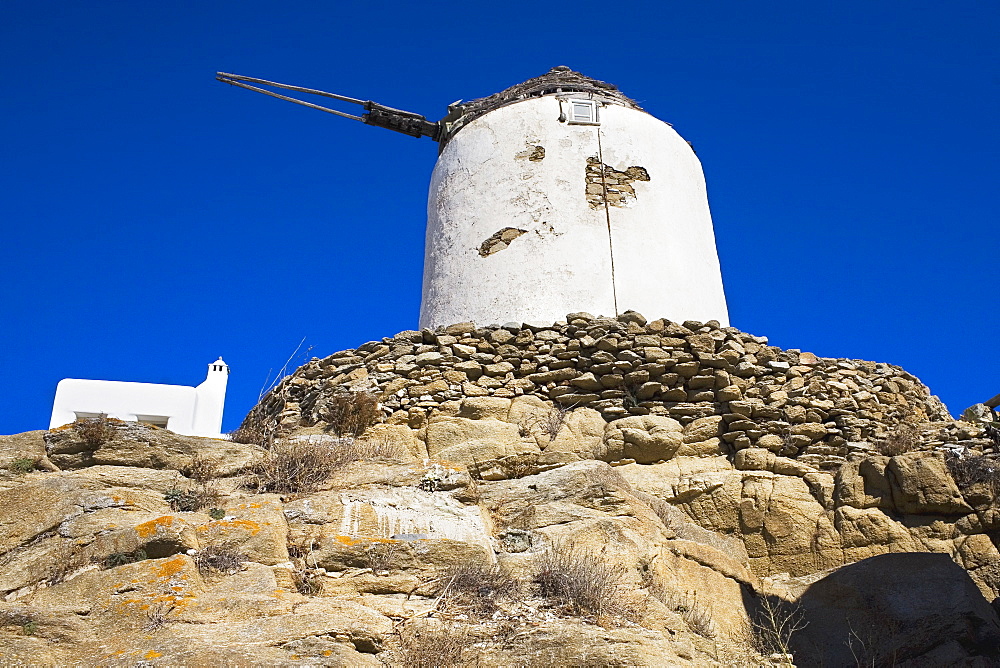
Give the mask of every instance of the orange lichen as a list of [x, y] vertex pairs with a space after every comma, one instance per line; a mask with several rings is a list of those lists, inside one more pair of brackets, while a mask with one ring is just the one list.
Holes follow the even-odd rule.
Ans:
[[177, 574], [184, 570], [188, 560], [179, 555], [159, 565], [157, 569], [158, 573], [157, 577], [167, 578]]
[[174, 516], [164, 516], [136, 525], [135, 530], [140, 537], [145, 538], [149, 538], [156, 534], [161, 526], [166, 527], [172, 526], [174, 520]]
[[154, 650], [151, 650], [144, 655], [144, 659], [149, 660], [163, 656], [161, 655], [163, 654]]
[[197, 527], [196, 530], [200, 532], [205, 532], [216, 529], [243, 529], [247, 531], [252, 535], [256, 535], [261, 529], [260, 523], [249, 520], [217, 520]]

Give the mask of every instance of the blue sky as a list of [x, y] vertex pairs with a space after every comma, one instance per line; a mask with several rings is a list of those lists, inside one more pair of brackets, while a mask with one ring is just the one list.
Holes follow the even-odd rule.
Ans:
[[46, 427], [56, 383], [65, 376], [197, 385], [211, 360], [222, 354], [232, 369], [224, 428], [233, 429], [255, 402], [269, 372], [281, 367], [303, 336], [316, 357], [415, 327], [419, 305], [427, 186], [437, 145], [338, 118], [214, 82], [217, 69], [342, 93], [440, 118], [450, 101], [484, 96], [562, 64], [617, 85], [693, 143], [704, 165], [733, 325], [788, 348], [899, 364], [929, 385], [955, 413], [1000, 391], [997, 231], [1000, 4], [982, 1], [517, 3], [170, 2], [166, 3], [14, 1], [5, 3], [0, 29], [0, 120], [5, 131], [0, 169], [0, 308], [1, 434]]

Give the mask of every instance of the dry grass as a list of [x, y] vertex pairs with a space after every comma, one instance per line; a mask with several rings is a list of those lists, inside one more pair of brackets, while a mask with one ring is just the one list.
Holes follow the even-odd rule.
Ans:
[[571, 545], [557, 545], [540, 555], [536, 560], [533, 578], [540, 595], [545, 598], [554, 606], [578, 615], [590, 614], [600, 619], [606, 615], [623, 613], [629, 605], [623, 600], [623, 570], [619, 567], [611, 566], [598, 554], [590, 550]]
[[470, 562], [449, 568], [437, 581], [433, 594], [439, 597], [438, 606], [440, 610], [472, 613], [478, 615], [489, 615], [496, 611], [502, 602], [519, 600], [524, 590], [522, 582], [498, 565]]
[[275, 442], [262, 460], [252, 467], [251, 474], [246, 486], [259, 493], [306, 493], [317, 491], [336, 471], [357, 458], [350, 444], [302, 440], [283, 440]]
[[237, 550], [234, 544], [226, 543], [215, 546], [209, 546], [197, 553], [194, 558], [195, 565], [202, 574], [214, 572], [225, 574], [232, 574], [241, 570], [244, 562], [249, 561], [248, 557]]
[[324, 437], [316, 439], [295, 439], [275, 441], [260, 462], [253, 467], [247, 485], [250, 489], [258, 492], [289, 493], [306, 493], [317, 491], [336, 472], [352, 462], [370, 459], [397, 459], [399, 454], [399, 447], [387, 437], [377, 435], [369, 439], [338, 438]]
[[888, 435], [884, 440], [876, 444], [876, 450], [881, 454], [887, 456], [894, 456], [918, 450], [921, 442], [920, 433], [918, 429], [912, 425], [907, 423], [900, 423], [893, 432]]
[[173, 620], [168, 619], [169, 614], [176, 609], [176, 605], [172, 603], [159, 603], [148, 610], [146, 614], [146, 620], [141, 629], [147, 633], [153, 633]]
[[966, 455], [962, 456], [953, 455], [946, 458], [947, 466], [958, 487], [964, 490], [976, 485], [984, 485], [995, 495], [1000, 489], [1000, 462], [991, 457]]
[[176, 512], [194, 512], [206, 509], [217, 509], [221, 503], [223, 495], [210, 484], [204, 481], [191, 488], [183, 489], [175, 486], [167, 490], [164, 494], [164, 500], [168, 502], [172, 510]]
[[413, 668], [441, 668], [467, 665], [463, 660], [463, 654], [472, 642], [467, 630], [456, 624], [435, 624], [426, 623], [417, 625], [413, 624], [397, 632], [397, 644], [396, 653], [398, 660], [389, 664]]
[[273, 421], [267, 419], [256, 407], [245, 418], [239, 428], [229, 433], [229, 437], [232, 442], [244, 444], [257, 445], [263, 447], [269, 447], [278, 436], [278, 429]]
[[400, 545], [396, 543], [382, 543], [376, 542], [366, 548], [364, 552], [366, 561], [371, 569], [373, 575], [388, 575], [390, 572], [395, 561], [395, 557]]
[[374, 425], [379, 416], [379, 409], [377, 397], [369, 392], [349, 392], [334, 395], [326, 399], [318, 409], [317, 414], [320, 420], [326, 423], [326, 430], [332, 433], [339, 438], [350, 437], [358, 438], [368, 427]]
[[110, 441], [114, 436], [116, 431], [113, 422], [108, 419], [107, 415], [103, 414], [97, 417], [79, 420], [72, 425], [74, 430], [84, 443], [92, 448], [96, 448]]
[[17, 458], [8, 466], [8, 470], [14, 474], [21, 475], [35, 471], [37, 461], [29, 458]]

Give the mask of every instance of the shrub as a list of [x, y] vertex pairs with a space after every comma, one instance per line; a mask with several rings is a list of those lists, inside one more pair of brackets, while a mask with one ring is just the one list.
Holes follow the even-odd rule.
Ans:
[[888, 435], [884, 440], [876, 444], [876, 450], [881, 454], [887, 456], [894, 456], [917, 450], [920, 444], [920, 433], [917, 428], [910, 424], [906, 423], [900, 423], [893, 432]]
[[24, 474], [29, 473], [35, 470], [36, 460], [28, 458], [17, 458], [9, 465], [9, 469], [12, 473], [19, 474]]
[[591, 614], [599, 618], [610, 613], [623, 611], [625, 607], [621, 598], [623, 572], [621, 568], [610, 566], [595, 552], [572, 545], [564, 546], [557, 545], [537, 557], [533, 580], [542, 596], [555, 606], [570, 609], [577, 615]]
[[791, 643], [793, 636], [808, 624], [803, 620], [804, 612], [798, 604], [793, 604], [773, 596], [764, 595], [758, 598], [750, 611], [749, 640], [755, 650], [765, 656], [777, 654], [787, 656], [791, 654]]
[[342, 438], [321, 437], [310, 439], [279, 440], [275, 442], [260, 461], [252, 469], [247, 485], [250, 489], [260, 492], [289, 493], [307, 493], [316, 491], [336, 472], [348, 464], [362, 459], [391, 457], [399, 451], [386, 439], [356, 440], [348, 437]]
[[113, 423], [109, 420], [105, 414], [92, 418], [86, 418], [73, 423], [73, 428], [84, 443], [91, 447], [96, 448], [110, 441], [115, 436], [115, 428]]
[[212, 571], [225, 574], [232, 574], [241, 570], [243, 563], [249, 560], [246, 555], [238, 551], [234, 545], [229, 543], [219, 545], [209, 546], [197, 553], [194, 558], [195, 565], [202, 574], [206, 574]]
[[229, 434], [230, 441], [237, 443], [256, 445], [263, 447], [269, 447], [278, 435], [278, 428], [257, 409], [253, 409], [246, 417], [238, 428]]
[[398, 632], [398, 664], [414, 668], [440, 668], [465, 665], [461, 659], [465, 649], [473, 642], [466, 630], [456, 625], [433, 625], [425, 623], [420, 625], [411, 625]]
[[717, 635], [712, 618], [711, 607], [700, 602], [697, 598], [696, 593], [672, 592], [666, 592], [661, 600], [666, 605], [679, 614], [691, 631], [706, 638], [713, 638]]
[[145, 560], [148, 558], [147, 552], [141, 547], [129, 552], [115, 552], [105, 557], [103, 564], [104, 568], [108, 569], [123, 565]]
[[446, 610], [452, 608], [482, 615], [489, 615], [496, 611], [501, 601], [515, 601], [521, 594], [523, 589], [522, 582], [497, 564], [470, 563], [450, 567], [439, 579], [433, 592], [439, 599], [439, 607]]
[[382, 543], [376, 542], [365, 549], [365, 558], [374, 575], [382, 574], [387, 575], [391, 569], [398, 547], [398, 543]]
[[349, 392], [334, 395], [326, 399], [317, 412], [318, 418], [327, 424], [326, 429], [331, 432], [339, 438], [348, 437], [358, 437], [369, 427], [374, 424], [379, 416], [378, 401], [376, 396], [368, 392]]
[[195, 487], [188, 489], [181, 489], [177, 487], [173, 487], [164, 492], [164, 500], [168, 502], [172, 510], [176, 512], [193, 512], [209, 508], [215, 508], [223, 495], [206, 483], [201, 483]]
[[1000, 489], [1000, 462], [990, 457], [965, 455], [951, 455], [946, 458], [946, 463], [950, 472], [958, 487], [963, 490], [978, 484], [986, 484], [994, 493]]

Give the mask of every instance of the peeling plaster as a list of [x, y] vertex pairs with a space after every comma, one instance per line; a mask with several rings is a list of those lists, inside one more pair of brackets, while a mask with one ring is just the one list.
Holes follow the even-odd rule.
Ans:
[[623, 171], [619, 171], [608, 165], [602, 163], [598, 157], [588, 157], [585, 175], [586, 188], [585, 192], [587, 200], [591, 208], [596, 209], [606, 204], [619, 207], [624, 206], [628, 198], [636, 199], [636, 194], [632, 184], [637, 181], [650, 181], [650, 177], [646, 169], [640, 166], [630, 166]]
[[515, 155], [516, 158], [526, 158], [530, 161], [534, 162], [538, 162], [543, 160], [545, 156], [545, 148], [541, 145], [531, 145], [529, 142], [528, 149], [520, 152]]
[[481, 244], [478, 251], [481, 257], [486, 257], [503, 250], [507, 248], [510, 242], [528, 232], [526, 230], [517, 228], [507, 227], [497, 232], [492, 235]]

